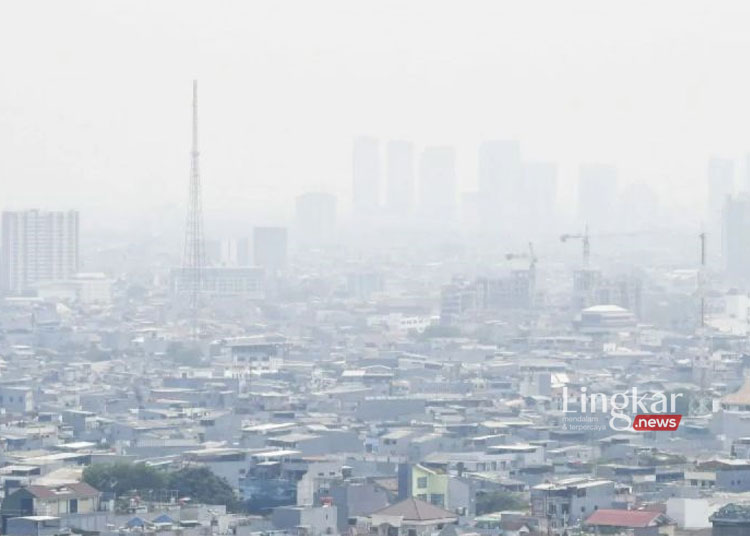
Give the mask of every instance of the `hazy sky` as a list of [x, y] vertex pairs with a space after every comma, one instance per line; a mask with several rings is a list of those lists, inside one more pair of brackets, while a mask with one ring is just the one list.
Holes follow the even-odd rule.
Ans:
[[252, 213], [254, 219], [267, 220], [301, 190], [325, 189], [349, 195], [351, 178], [351, 141], [358, 134], [408, 139], [418, 144], [456, 144], [462, 190], [476, 187], [476, 146], [482, 138], [520, 138], [525, 158], [560, 162], [563, 200], [572, 200], [578, 163], [594, 161], [617, 163], [622, 182], [647, 182], [676, 202], [697, 205], [704, 191], [707, 159], [711, 153], [742, 159], [750, 149], [750, 3], [743, 1], [473, 1], [204, 1], [5, 1], [0, 4], [0, 204], [5, 207], [83, 208], [93, 214], [126, 215], [132, 210], [176, 205], [165, 213], [180, 225], [187, 190], [191, 78], [200, 80], [202, 168], [205, 212]]

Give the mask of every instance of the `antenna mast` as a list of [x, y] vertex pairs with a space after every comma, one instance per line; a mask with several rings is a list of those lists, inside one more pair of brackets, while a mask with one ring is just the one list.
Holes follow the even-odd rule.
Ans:
[[201, 190], [199, 164], [198, 135], [198, 103], [197, 80], [193, 80], [191, 169], [190, 173], [188, 207], [186, 223], [183, 265], [183, 274], [184, 290], [189, 293], [192, 337], [197, 340], [199, 335], [198, 319], [202, 286], [202, 271], [204, 264], [204, 253]]

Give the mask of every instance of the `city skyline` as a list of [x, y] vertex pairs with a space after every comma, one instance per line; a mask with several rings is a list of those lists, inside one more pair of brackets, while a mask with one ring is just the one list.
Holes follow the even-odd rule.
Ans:
[[[314, 33], [296, 21], [288, 30], [306, 38], [280, 44], [270, 29], [287, 21], [287, 14], [271, 4], [231, 4], [212, 12], [213, 25], [200, 26], [205, 11], [200, 3], [179, 3], [182, 9], [142, 8], [129, 2], [112, 9], [89, 2], [72, 2], [62, 10], [54, 3], [45, 3], [55, 26], [43, 22], [37, 29], [55, 37], [57, 52], [49, 57], [11, 22], [34, 16], [23, 4], [14, 4], [2, 25], [5, 52], [23, 43], [38, 73], [7, 53], [5, 83], [0, 90], [0, 110], [4, 119], [0, 139], [10, 152], [0, 165], [0, 176], [23, 178], [4, 190], [0, 204], [6, 208], [25, 208], [47, 191], [46, 208], [80, 207], [104, 221], [169, 205], [184, 197], [185, 100], [184, 87], [194, 75], [202, 79], [205, 101], [204, 168], [216, 187], [205, 190], [207, 212], [236, 212], [249, 204], [269, 220], [290, 214], [294, 196], [306, 191], [329, 191], [350, 200], [350, 143], [356, 136], [412, 140], [416, 149], [432, 145], [455, 145], [459, 192], [476, 190], [476, 145], [487, 139], [519, 139], [525, 160], [553, 161], [559, 166], [559, 191], [565, 202], [576, 200], [577, 167], [589, 161], [617, 165], [622, 184], [648, 183], [671, 203], [698, 212], [705, 190], [705, 161], [713, 155], [730, 156], [741, 163], [750, 149], [749, 111], [739, 53], [750, 45], [739, 23], [749, 8], [741, 2], [714, 2], [710, 11], [703, 2], [664, 2], [642, 21], [643, 2], [606, 10], [594, 2], [573, 2], [566, 8], [549, 1], [537, 5], [579, 33], [570, 41], [564, 24], [533, 24], [526, 35], [512, 30], [512, 20], [533, 21], [538, 9], [509, 10], [497, 32], [491, 32], [482, 15], [504, 15], [509, 8], [482, 1], [457, 15], [450, 3], [430, 2], [435, 27], [422, 28], [425, 39], [415, 40], [408, 31], [418, 20], [420, 2], [399, 12], [396, 3], [385, 3], [380, 10], [347, 11], [345, 3], [293, 4], [297, 11], [331, 31]], [[391, 28], [392, 42], [378, 50], [363, 37], [373, 36], [370, 18]], [[172, 45], [157, 39], [172, 15], [181, 22]], [[387, 82], [392, 77], [410, 80], [399, 99]], [[144, 20], [132, 47], [120, 46], [135, 31], [128, 16]], [[89, 60], [102, 65], [102, 77], [90, 79], [83, 68]], [[360, 32], [346, 52], [333, 47], [333, 43]], [[271, 19], [272, 25], [240, 33], [241, 25]], [[480, 88], [460, 114], [454, 104], [467, 101], [470, 86]], [[229, 74], [247, 61], [254, 76]], [[339, 25], [325, 26], [330, 9], [341, 17]], [[457, 36], [441, 43], [440, 33], [453, 27]], [[73, 32], [83, 14], [93, 22]], [[92, 202], [108, 193], [119, 202]], [[100, 41], [96, 51], [86, 47], [92, 36]], [[534, 88], [527, 100], [518, 93], [525, 87]], [[441, 104], [448, 109], [442, 116], [432, 113]], [[354, 108], [365, 96], [371, 106]], [[311, 130], [311, 124], [324, 125], [322, 133]], [[304, 75], [310, 81], [301, 87], [297, 82]], [[341, 87], [330, 83], [337, 73]]]
[[743, 69], [750, 54], [750, 4], [744, 0], [525, 0], [252, 0], [9, 0], [0, 4], [0, 533], [8, 536], [750, 536], [750, 78]]

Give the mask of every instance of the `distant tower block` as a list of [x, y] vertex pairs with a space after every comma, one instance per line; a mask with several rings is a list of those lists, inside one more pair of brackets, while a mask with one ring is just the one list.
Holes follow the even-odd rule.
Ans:
[[193, 339], [198, 339], [198, 319], [202, 281], [202, 271], [205, 264], [205, 256], [203, 234], [201, 191], [199, 164], [198, 135], [198, 108], [197, 81], [193, 80], [193, 85], [191, 170], [190, 174], [188, 207], [186, 221], [182, 280], [183, 289], [189, 293], [190, 301], [191, 325]]

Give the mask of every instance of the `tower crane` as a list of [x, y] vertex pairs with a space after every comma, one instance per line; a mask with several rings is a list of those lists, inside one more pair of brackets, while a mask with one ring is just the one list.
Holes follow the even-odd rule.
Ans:
[[528, 306], [533, 307], [534, 306], [536, 278], [536, 267], [537, 259], [532, 242], [528, 242], [528, 253], [509, 253], [505, 255], [507, 260], [518, 259], [529, 259], [528, 283], [527, 292]]
[[532, 273], [535, 269], [536, 263], [538, 259], [535, 254], [533, 243], [529, 241], [528, 246], [528, 253], [509, 253], [505, 255], [507, 260], [518, 259], [529, 259], [529, 268]]
[[566, 242], [573, 239], [579, 239], [582, 241], [583, 255], [583, 262], [585, 267], [589, 266], [590, 252], [590, 242], [588, 225], [586, 225], [583, 234], [563, 234], [559, 237], [561, 242]]
[[582, 243], [582, 251], [584, 268], [588, 268], [589, 264], [591, 252], [590, 239], [592, 236], [598, 238], [631, 236], [647, 234], [651, 231], [644, 230], [638, 231], [609, 233], [590, 235], [588, 225], [586, 225], [583, 233], [573, 234], [564, 234], [560, 235], [560, 242], [566, 242], [575, 239], [580, 239]]

